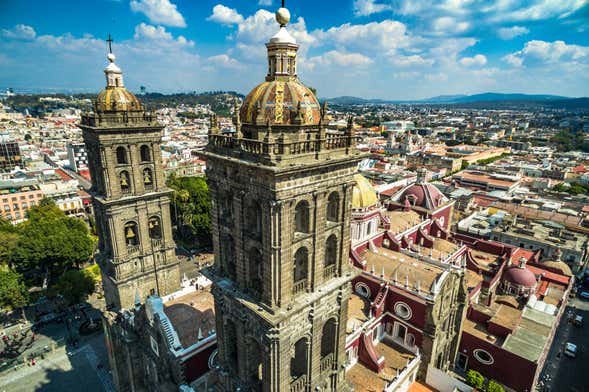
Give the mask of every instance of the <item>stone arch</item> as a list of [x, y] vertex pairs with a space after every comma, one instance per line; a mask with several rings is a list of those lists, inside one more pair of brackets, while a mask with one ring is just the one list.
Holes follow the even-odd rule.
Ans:
[[131, 179], [129, 172], [125, 170], [124, 170], [119, 173], [119, 181], [121, 192], [127, 194], [125, 193], [130, 193], [132, 189], [131, 186], [132, 186]]
[[223, 234], [221, 237], [220, 252], [221, 264], [224, 271], [225, 275], [234, 280], [235, 280], [236, 276], [236, 267], [234, 249], [234, 244], [233, 237], [229, 234]]
[[153, 173], [151, 169], [152, 168], [144, 168], [143, 171], [143, 181], [144, 185], [146, 188], [150, 188], [153, 187]]
[[249, 277], [248, 282], [250, 289], [260, 295], [264, 294], [263, 293], [264, 274], [263, 263], [263, 259], [261, 251], [255, 247], [251, 247], [248, 253], [248, 265]]
[[302, 337], [294, 344], [293, 349], [293, 355], [291, 359], [291, 377], [296, 379], [306, 374], [308, 365], [308, 337]]
[[339, 221], [339, 205], [340, 197], [338, 192], [332, 192], [328, 197], [327, 205], [326, 216], [327, 221], [335, 222]]
[[225, 359], [230, 368], [230, 370], [236, 374], [238, 374], [238, 350], [239, 348], [237, 338], [237, 332], [236, 327], [233, 321], [229, 319], [226, 319], [224, 325], [224, 337]]
[[126, 148], [122, 146], [120, 146], [116, 148], [116, 158], [117, 164], [128, 164], [129, 162], [128, 157], [128, 153]]
[[127, 246], [136, 246], [140, 244], [138, 225], [137, 222], [133, 221], [129, 221], [124, 224], [125, 243], [126, 241]]
[[149, 146], [147, 145], [141, 145], [140, 150], [140, 158], [141, 162], [150, 162], [151, 160], [151, 150]]
[[309, 253], [307, 247], [300, 247], [296, 252], [294, 256], [293, 280], [295, 285], [300, 282], [304, 281], [306, 282], [308, 278], [308, 259]]
[[335, 234], [331, 234], [326, 241], [325, 252], [325, 261], [324, 259], [325, 266], [335, 265], [337, 261], [337, 248], [338, 242], [337, 238]]
[[300, 200], [302, 201], [298, 202], [295, 208], [295, 232], [304, 233], [310, 233], [310, 209], [308, 201], [304, 200]]
[[246, 216], [246, 226], [248, 230], [255, 238], [260, 238], [262, 231], [262, 210], [259, 202], [255, 200], [251, 200], [247, 203]]
[[161, 222], [159, 216], [152, 216], [148, 219], [148, 223], [149, 235], [151, 239], [162, 239]]
[[337, 324], [336, 320], [333, 316], [325, 322], [322, 329], [321, 346], [321, 357], [322, 359], [326, 357], [331, 354], [335, 353], [335, 349], [337, 346]]

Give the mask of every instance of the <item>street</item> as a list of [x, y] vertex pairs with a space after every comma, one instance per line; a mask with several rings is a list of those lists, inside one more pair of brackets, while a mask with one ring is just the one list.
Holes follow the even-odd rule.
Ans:
[[[585, 300], [577, 298], [571, 298], [557, 332], [540, 378], [540, 382], [537, 390], [542, 392], [547, 391], [580, 392], [584, 392], [589, 390], [589, 324], [589, 300]], [[577, 345], [578, 352], [576, 358], [570, 358], [561, 353], [566, 342], [570, 342]], [[576, 315], [581, 315], [584, 319], [584, 325], [580, 327], [568, 322], [568, 312], [574, 311]]]

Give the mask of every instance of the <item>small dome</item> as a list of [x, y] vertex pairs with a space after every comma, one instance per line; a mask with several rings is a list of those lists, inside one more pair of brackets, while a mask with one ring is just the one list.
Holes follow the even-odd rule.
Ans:
[[511, 266], [504, 271], [503, 276], [504, 280], [517, 285], [526, 287], [531, 288], [535, 287], [537, 281], [534, 273], [525, 267]]
[[301, 118], [301, 125], [318, 125], [320, 117], [320, 106], [313, 92], [305, 86], [297, 79], [291, 79], [286, 81], [274, 80], [264, 82], [255, 87], [248, 95], [245, 99], [240, 111], [240, 118], [245, 123], [265, 125], [269, 119], [271, 125], [292, 125], [297, 115], [297, 109], [300, 102]]
[[370, 183], [365, 177], [360, 174], [353, 175], [357, 185], [353, 186], [352, 207], [354, 209], [358, 209], [370, 207], [376, 205], [378, 202], [378, 198], [377, 193]]
[[403, 203], [408, 199], [412, 205], [432, 210], [444, 204], [449, 201], [438, 189], [437, 187], [432, 184], [426, 183], [416, 184], [418, 183], [407, 186], [398, 197], [394, 198], [397, 201]]
[[136, 96], [123, 87], [107, 87], [98, 94], [96, 99], [95, 108], [97, 112], [120, 111], [138, 111], [143, 110], [142, 104]]
[[541, 265], [547, 267], [551, 269], [560, 271], [563, 275], [570, 276], [574, 275], [573, 274], [570, 268], [565, 262], [559, 261], [546, 261], [541, 263]]

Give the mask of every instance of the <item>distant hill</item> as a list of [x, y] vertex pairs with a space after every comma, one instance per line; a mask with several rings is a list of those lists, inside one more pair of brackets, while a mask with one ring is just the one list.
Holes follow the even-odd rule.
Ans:
[[369, 99], [350, 96], [344, 96], [326, 99], [329, 103], [346, 105], [355, 104], [377, 104], [381, 103], [398, 104], [414, 104], [418, 103], [427, 104], [442, 104], [465, 103], [479, 102], [502, 101], [544, 101], [570, 99], [569, 97], [543, 94], [539, 95], [512, 93], [507, 94], [501, 93], [493, 93], [489, 92], [480, 94], [468, 95], [461, 94], [457, 95], [441, 95], [425, 99], [411, 100], [397, 100]]

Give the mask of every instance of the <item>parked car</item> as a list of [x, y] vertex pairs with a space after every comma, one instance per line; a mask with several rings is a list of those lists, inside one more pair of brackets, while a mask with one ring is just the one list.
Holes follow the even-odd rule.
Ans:
[[573, 320], [573, 324], [577, 326], [582, 326], [583, 324], [583, 317], [579, 315], [576, 315]]
[[564, 354], [571, 358], [575, 358], [576, 356], [577, 351], [577, 347], [575, 344], [568, 342], [565, 345], [565, 347]]
[[581, 291], [583, 292], [579, 293], [579, 297], [583, 298], [584, 299], [589, 299], [589, 292], [585, 291]]

